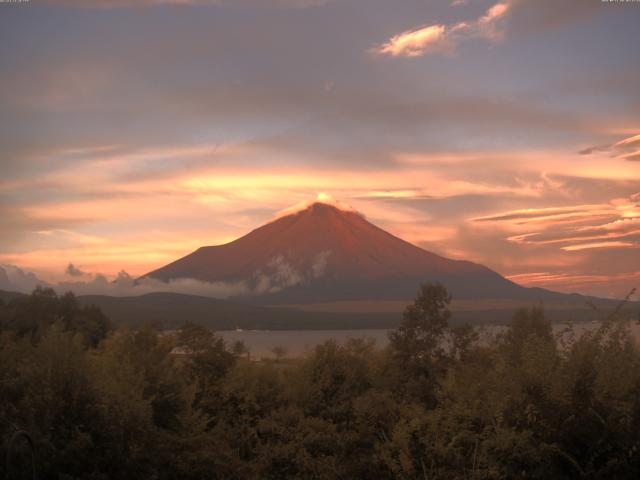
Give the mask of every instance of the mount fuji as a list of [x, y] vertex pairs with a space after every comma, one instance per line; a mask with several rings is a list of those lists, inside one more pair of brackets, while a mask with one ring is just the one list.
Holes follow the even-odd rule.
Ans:
[[234, 285], [238, 287], [237, 300], [260, 304], [292, 304], [347, 301], [395, 300], [412, 298], [420, 283], [430, 281], [443, 283], [456, 299], [512, 299], [534, 301], [564, 299], [577, 296], [558, 293], [538, 288], [526, 288], [508, 280], [488, 267], [468, 261], [449, 259], [418, 247], [391, 234], [369, 222], [363, 215], [339, 203], [318, 201], [281, 217], [254, 230], [242, 237], [225, 245], [202, 247], [188, 255], [143, 276], [167, 282], [182, 279], [193, 279], [198, 281]]

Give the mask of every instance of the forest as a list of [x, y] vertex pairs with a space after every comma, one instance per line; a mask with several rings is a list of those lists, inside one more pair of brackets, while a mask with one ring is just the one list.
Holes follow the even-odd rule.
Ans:
[[50, 479], [478, 479], [640, 479], [640, 351], [630, 332], [631, 315], [622, 308], [604, 316], [596, 328], [579, 335], [572, 324], [555, 334], [540, 305], [517, 311], [505, 332], [483, 339], [471, 325], [451, 327], [450, 295], [441, 284], [424, 284], [404, 312], [400, 327], [389, 333], [389, 346], [381, 349], [365, 337], [342, 344], [327, 340], [304, 357], [253, 361], [242, 344], [228, 345], [212, 331], [188, 322], [173, 336], [149, 327], [115, 329], [98, 307], [80, 306], [73, 294], [58, 295], [51, 290], [37, 289], [29, 296], [0, 303], [0, 478], [33, 478]]

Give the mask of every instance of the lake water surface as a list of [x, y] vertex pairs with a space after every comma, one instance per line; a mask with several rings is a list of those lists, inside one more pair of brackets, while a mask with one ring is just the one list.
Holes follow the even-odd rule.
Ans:
[[[388, 343], [388, 334], [391, 330], [383, 329], [366, 329], [362, 330], [292, 330], [270, 331], [258, 330], [236, 331], [220, 331], [216, 333], [230, 343], [240, 340], [248, 347], [252, 358], [271, 358], [275, 356], [272, 350], [276, 347], [284, 348], [288, 357], [299, 357], [312, 350], [318, 345], [330, 339], [334, 339], [339, 344], [344, 344], [350, 338], [361, 338], [365, 337], [374, 339], [379, 348], [385, 347]], [[487, 338], [504, 330], [505, 326], [484, 326], [478, 328], [481, 338]], [[594, 322], [576, 323], [573, 329], [578, 333], [596, 328], [598, 324]], [[640, 325], [634, 323], [630, 326], [636, 339], [640, 339]], [[556, 324], [553, 328], [556, 333], [567, 327], [562, 324]]]

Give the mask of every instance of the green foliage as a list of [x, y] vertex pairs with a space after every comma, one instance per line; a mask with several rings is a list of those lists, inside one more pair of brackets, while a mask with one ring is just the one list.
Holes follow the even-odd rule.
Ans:
[[324, 342], [303, 358], [253, 362], [242, 345], [229, 345], [206, 328], [187, 322], [175, 336], [148, 327], [111, 331], [99, 310], [80, 308], [72, 295], [56, 296], [52, 291], [38, 290], [29, 298], [0, 305], [0, 436], [4, 443], [17, 428], [28, 431], [35, 441], [41, 478], [64, 479], [375, 479], [574, 479], [631, 479], [640, 476], [640, 352], [627, 323], [617, 314], [604, 319], [596, 328], [580, 333], [571, 324], [557, 336], [539, 306], [516, 312], [510, 326], [501, 334], [484, 340], [471, 326], [448, 327], [450, 294], [440, 285], [424, 285], [385, 349], [378, 349], [371, 340], [355, 339], [342, 344], [332, 341]]

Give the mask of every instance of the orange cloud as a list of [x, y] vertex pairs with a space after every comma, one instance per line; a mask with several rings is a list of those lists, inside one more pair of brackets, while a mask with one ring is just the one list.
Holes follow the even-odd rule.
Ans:
[[525, 231], [519, 234], [506, 237], [511, 242], [526, 245], [540, 246], [545, 245], [557, 245], [562, 250], [568, 252], [597, 249], [614, 248], [640, 248], [640, 224], [637, 220], [640, 216], [640, 205], [629, 199], [613, 199], [608, 204], [594, 205], [582, 205], [553, 208], [524, 209], [471, 219], [472, 222], [491, 222], [505, 224], [507, 229]]
[[534, 272], [506, 276], [511, 280], [522, 285], [532, 287], [544, 287], [569, 293], [579, 292], [584, 293], [595, 293], [602, 296], [604, 291], [613, 297], [621, 298], [631, 290], [631, 286], [636, 285], [640, 285], [640, 271], [633, 271], [616, 274], [605, 275], [573, 274], [546, 272]]
[[603, 242], [585, 243], [581, 244], [565, 246], [561, 247], [564, 251], [576, 251], [589, 249], [612, 248], [640, 248], [640, 244], [631, 242], [613, 241], [605, 241]]
[[[256, 161], [265, 159], [265, 151], [253, 144], [201, 145], [133, 149], [101, 144], [62, 147], [50, 155], [60, 168], [41, 175], [35, 183], [16, 181], [0, 184], [0, 193], [23, 201], [15, 207], [24, 226], [19, 247], [0, 255], [1, 262], [16, 264], [55, 277], [71, 262], [91, 271], [114, 275], [123, 268], [136, 276], [188, 253], [199, 246], [225, 243], [272, 218], [277, 211], [325, 192], [353, 206], [375, 223], [397, 235], [440, 254], [482, 262], [504, 273], [516, 273], [541, 263], [530, 252], [545, 246], [544, 263], [537, 268], [574, 268], [583, 260], [576, 253], [602, 250], [606, 248], [561, 249], [578, 244], [609, 242], [635, 242], [633, 223], [616, 223], [638, 218], [637, 197], [615, 199], [607, 203], [570, 203], [577, 194], [563, 175], [575, 174], [575, 157], [556, 152], [497, 152], [391, 153], [392, 163], [376, 169], [361, 170], [348, 167], [292, 168], [288, 164], [300, 165], [299, 158], [289, 159], [284, 151], [279, 162], [261, 171], [254, 167]], [[630, 162], [621, 169], [610, 169], [605, 158], [595, 155], [585, 159], [588, 178], [611, 181], [614, 188], [638, 177], [638, 165]], [[481, 234], [494, 230], [514, 250], [497, 258], [490, 241], [480, 244]], [[476, 236], [460, 237], [460, 225], [477, 225]], [[30, 191], [47, 191], [47, 195], [23, 194]]]
[[490, 41], [495, 41], [503, 37], [503, 33], [500, 22], [511, 5], [506, 2], [500, 2], [489, 8], [483, 16], [471, 22], [461, 22], [450, 25], [437, 24], [426, 26], [413, 30], [406, 31], [394, 36], [387, 42], [371, 50], [374, 54], [398, 57], [417, 57], [435, 53], [446, 53], [451, 51], [462, 41], [474, 38], [479, 38]]
[[550, 221], [554, 223], [569, 221], [570, 222], [584, 217], [591, 218], [603, 212], [608, 213], [607, 205], [578, 205], [580, 206], [523, 209], [487, 216], [474, 218], [470, 221], [479, 222], [512, 221], [514, 223], [520, 225], [533, 222], [543, 222]]
[[386, 43], [372, 50], [376, 54], [384, 55], [410, 57], [416, 57], [431, 53], [437, 52], [441, 53], [450, 50], [452, 45], [448, 37], [447, 31], [445, 25], [431, 25], [414, 30], [404, 32], [393, 37]]

